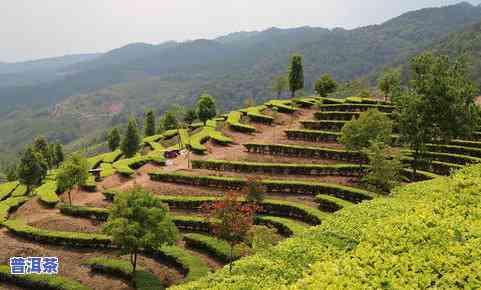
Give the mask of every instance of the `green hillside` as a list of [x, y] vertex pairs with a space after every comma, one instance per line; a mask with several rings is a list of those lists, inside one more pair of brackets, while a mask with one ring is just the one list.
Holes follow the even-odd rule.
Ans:
[[158, 45], [137, 43], [120, 48], [86, 61], [61, 67], [57, 72], [65, 76], [62, 80], [40, 84], [0, 88], [0, 147], [9, 152], [15, 152], [36, 135], [43, 135], [52, 140], [58, 140], [65, 144], [74, 143], [89, 143], [107, 128], [124, 121], [129, 113], [140, 115], [147, 108], [153, 108], [160, 113], [165, 111], [171, 104], [190, 105], [199, 94], [206, 91], [217, 97], [220, 109], [227, 110], [240, 106], [246, 97], [253, 97], [259, 102], [268, 100], [272, 95], [268, 87], [272, 76], [287, 71], [287, 60], [294, 51], [304, 55], [306, 81], [305, 92], [312, 93], [313, 81], [323, 73], [330, 73], [338, 80], [345, 81], [377, 71], [395, 61], [402, 63], [410, 56], [426, 49], [450, 34], [476, 22], [481, 18], [481, 8], [465, 3], [451, 6], [424, 9], [407, 13], [381, 24], [349, 30], [338, 28], [330, 30], [321, 28], [303, 27], [292, 29], [273, 28], [258, 32], [235, 33], [212, 40], [197, 40], [183, 43], [169, 42]]
[[481, 286], [480, 267], [481, 250], [479, 246], [481, 235], [479, 228], [481, 221], [481, 199], [479, 193], [481, 189], [481, 165], [476, 165], [465, 169], [451, 177], [446, 177], [398, 188], [392, 198], [381, 198], [339, 211], [320, 225], [265, 252], [236, 262], [231, 274], [225, 269], [192, 283], [172, 288], [177, 289], [423, 289], [429, 288], [446, 289], [477, 289]]

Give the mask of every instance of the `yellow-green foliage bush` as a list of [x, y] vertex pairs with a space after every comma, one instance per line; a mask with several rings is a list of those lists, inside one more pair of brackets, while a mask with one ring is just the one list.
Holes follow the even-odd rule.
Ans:
[[3, 200], [9, 197], [12, 192], [18, 187], [19, 183], [20, 182], [14, 181], [16, 182], [11, 182], [0, 184], [0, 200]]
[[215, 127], [209, 126], [209, 120], [207, 125], [202, 130], [195, 134], [191, 136], [190, 141], [190, 146], [192, 151], [197, 154], [204, 154], [207, 149], [202, 143], [204, 143], [210, 139], [211, 139], [218, 143], [222, 145], [226, 145], [232, 143], [232, 139], [225, 136], [220, 132], [216, 131]]
[[190, 284], [173, 287], [176, 289], [357, 289], [480, 289], [481, 282], [481, 165], [475, 165], [464, 169], [450, 177], [444, 177], [409, 185], [395, 189], [392, 197], [388, 198], [383, 197], [341, 210], [318, 226], [283, 242], [265, 252], [236, 261], [231, 274], [226, 268]]
[[87, 290], [92, 289], [74, 280], [59, 275], [39, 274], [33, 274], [19, 275], [11, 274], [10, 266], [6, 265], [0, 265], [0, 281], [8, 282], [16, 285], [25, 287], [25, 289], [45, 289], [68, 290]]
[[248, 125], [242, 124], [241, 125], [241, 121], [242, 113], [238, 111], [234, 111], [229, 113], [227, 119], [227, 123], [233, 130], [244, 133], [252, 133], [256, 131], [257, 130], [253, 127]]
[[103, 179], [104, 178], [111, 176], [115, 174], [115, 170], [112, 164], [108, 163], [102, 163], [100, 166], [101, 171], [100, 175]]
[[47, 205], [52, 207], [56, 205], [60, 200], [56, 192], [57, 190], [57, 182], [55, 181], [47, 181], [42, 185], [35, 190], [35, 194], [36, 194], [40, 201]]
[[19, 184], [16, 188], [11, 194], [11, 197], [19, 197], [24, 196], [28, 194], [28, 190], [27, 186], [23, 185], [24, 184]]
[[154, 154], [150, 155], [142, 156], [138, 156], [128, 159], [123, 159], [116, 162], [112, 165], [115, 170], [119, 173], [126, 176], [130, 176], [135, 173], [134, 169], [137, 169], [146, 164], [150, 162], [153, 162], [159, 165], [165, 165], [165, 159], [162, 153], [162, 156], [157, 156]]
[[30, 199], [27, 197], [12, 197], [0, 202], [0, 224], [4, 222], [8, 217], [9, 213], [17, 208]]

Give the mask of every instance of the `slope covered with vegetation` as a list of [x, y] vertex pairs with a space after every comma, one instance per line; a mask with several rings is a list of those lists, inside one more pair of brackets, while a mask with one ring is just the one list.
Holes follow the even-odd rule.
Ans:
[[[140, 114], [144, 108], [153, 107], [163, 113], [172, 103], [191, 105], [196, 92], [207, 91], [215, 96], [229, 96], [229, 98], [219, 98], [219, 104], [225, 111], [241, 105], [244, 96], [251, 96], [260, 101], [266, 101], [272, 94], [269, 89], [269, 83], [274, 75], [284, 73], [284, 60], [295, 51], [305, 56], [306, 83], [305, 92], [312, 92], [314, 80], [323, 73], [330, 73], [338, 80], [346, 81], [367, 74], [395, 61], [403, 62], [411, 55], [423, 50], [446, 36], [478, 21], [481, 15], [481, 8], [465, 3], [455, 5], [410, 12], [381, 24], [351, 30], [304, 27], [292, 29], [270, 29], [260, 32], [234, 34], [212, 40], [200, 40], [183, 43], [170, 42], [159, 45], [133, 44], [115, 50], [89, 61], [61, 68], [58, 73], [67, 77], [59, 81], [33, 86], [24, 85], [0, 88], [0, 133], [2, 137], [0, 146], [11, 152], [16, 150], [35, 136], [41, 134], [52, 140], [58, 140], [64, 143], [80, 143], [79, 136], [91, 140], [106, 127], [124, 122], [128, 112]], [[35, 106], [24, 106], [19, 110], [12, 110], [19, 104], [35, 104]]]
[[397, 188], [391, 198], [381, 198], [339, 211], [321, 225], [282, 243], [276, 247], [254, 256], [243, 259], [235, 263], [231, 274], [225, 269], [193, 283], [176, 287], [174, 289], [284, 289], [365, 289], [369, 288], [416, 289], [432, 288], [451, 289], [473, 289], [481, 287], [480, 264], [481, 252], [479, 245], [481, 238], [480, 226], [481, 222], [481, 165], [474, 165], [463, 170], [450, 177], [445, 177]]

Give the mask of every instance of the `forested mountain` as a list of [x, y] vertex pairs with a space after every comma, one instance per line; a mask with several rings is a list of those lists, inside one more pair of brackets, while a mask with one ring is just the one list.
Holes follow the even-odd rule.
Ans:
[[60, 57], [50, 58], [30, 61], [11, 63], [0, 62], [0, 87], [16, 87], [24, 85], [34, 85], [43, 82], [51, 81], [62, 78], [65, 75], [61, 73], [61, 70], [72, 65], [93, 60], [101, 54], [78, 54], [76, 55], [68, 55]]
[[411, 56], [432, 46], [452, 33], [474, 25], [481, 17], [481, 8], [466, 3], [451, 6], [425, 9], [407, 13], [381, 24], [349, 30], [340, 28], [332, 29], [305, 27], [286, 29], [273, 28], [259, 32], [242, 32], [234, 33], [212, 40], [203, 39], [181, 43], [169, 42], [158, 45], [135, 43], [86, 60], [57, 68], [53, 74], [62, 78], [39, 84], [19, 82], [20, 86], [0, 87], [0, 146], [11, 149], [30, 141], [35, 134], [44, 134], [48, 138], [68, 143], [87, 133], [92, 134], [124, 119], [128, 112], [140, 113], [148, 106], [161, 112], [173, 104], [192, 104], [199, 93], [206, 91], [217, 97], [220, 106], [225, 109], [240, 105], [245, 97], [251, 96], [258, 100], [265, 100], [272, 95], [268, 89], [268, 84], [273, 75], [286, 72], [289, 55], [296, 52], [304, 56], [306, 83], [306, 92], [312, 92], [312, 82], [323, 73], [331, 73], [337, 80], [345, 81], [368, 74], [394, 62], [403, 63]]

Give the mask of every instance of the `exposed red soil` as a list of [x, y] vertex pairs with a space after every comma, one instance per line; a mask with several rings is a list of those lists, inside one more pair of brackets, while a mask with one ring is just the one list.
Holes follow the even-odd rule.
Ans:
[[[90, 272], [89, 268], [82, 265], [82, 261], [96, 257], [107, 257], [117, 259], [119, 254], [115, 251], [110, 251], [91, 249], [76, 249], [45, 245], [31, 242], [16, 237], [10, 234], [3, 228], [0, 232], [0, 240], [2, 247], [0, 254], [0, 263], [4, 264], [8, 264], [8, 259], [13, 256], [52, 256], [59, 257], [60, 261], [60, 268], [59, 274], [78, 281], [85, 285], [94, 289], [110, 290], [111, 289], [133, 289], [124, 282], [118, 279], [102, 275], [95, 275]], [[139, 261], [139, 265], [148, 269], [152, 269], [154, 274], [164, 281], [178, 281], [182, 278], [180, 274], [171, 268], [161, 265], [154, 261], [144, 257], [140, 257]]]
[[[139, 185], [157, 194], [168, 195], [206, 195], [221, 196], [224, 191], [198, 187], [150, 181], [148, 173], [157, 171], [170, 172], [185, 172], [200, 175], [245, 176], [245, 174], [188, 169], [189, 159], [217, 159], [261, 162], [327, 164], [340, 163], [332, 160], [319, 160], [304, 158], [278, 157], [246, 153], [243, 143], [267, 143], [296, 144], [317, 147], [343, 148], [340, 144], [303, 142], [289, 140], [285, 137], [284, 130], [291, 128], [300, 128], [299, 120], [313, 119], [314, 110], [303, 110], [292, 117], [286, 114], [278, 113], [274, 126], [251, 123], [259, 131], [253, 134], [245, 134], [233, 131], [225, 126], [220, 130], [227, 136], [232, 138], [235, 143], [228, 146], [221, 146], [209, 142], [205, 144], [208, 154], [204, 156], [190, 155], [186, 154], [169, 161], [169, 165], [164, 167], [148, 164], [142, 167], [130, 178], [123, 177], [116, 175], [106, 178], [97, 184], [97, 192], [73, 191], [71, 195], [73, 204], [94, 207], [110, 207], [110, 202], [105, 201], [101, 192], [106, 189], [115, 188], [123, 190]], [[0, 263], [6, 263], [10, 256], [59, 256], [61, 261], [61, 274], [78, 281], [94, 289], [131, 289], [126, 283], [118, 279], [100, 275], [93, 275], [87, 267], [81, 265], [82, 260], [92, 257], [108, 257], [117, 258], [117, 252], [112, 250], [75, 249], [38, 244], [17, 238], [3, 229], [0, 233], [0, 245], [4, 246], [0, 254]], [[10, 218], [23, 218], [30, 225], [40, 228], [60, 231], [97, 232], [101, 230], [101, 223], [85, 219], [71, 217], [60, 214], [58, 209], [44, 208], [35, 197], [19, 208]], [[182, 279], [181, 275], [173, 269], [144, 257], [140, 257], [140, 266], [151, 270], [156, 276], [170, 283], [176, 283]], [[263, 178], [284, 179], [294, 179], [343, 184], [356, 187], [354, 179], [334, 176], [319, 177], [254, 174]], [[285, 194], [269, 194], [268, 198], [280, 199], [298, 202], [313, 207], [318, 207], [311, 196], [304, 196]], [[217, 269], [223, 265], [207, 255], [193, 251], [189, 252], [202, 258], [212, 269]], [[16, 289], [5, 284], [0, 284], [1, 289]], [[67, 202], [67, 195], [63, 194], [60, 199]], [[177, 214], [189, 214], [189, 212], [176, 211]], [[179, 240], [179, 245], [183, 247], [183, 242]], [[272, 114], [269, 110], [265, 114]]]

